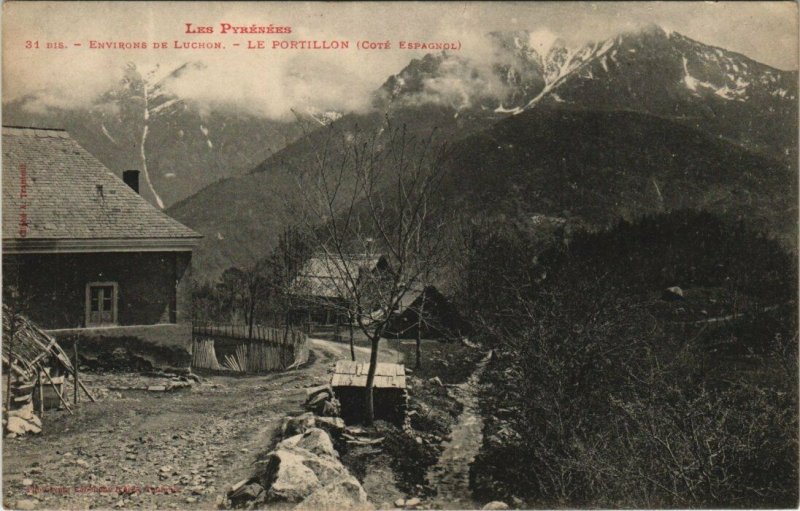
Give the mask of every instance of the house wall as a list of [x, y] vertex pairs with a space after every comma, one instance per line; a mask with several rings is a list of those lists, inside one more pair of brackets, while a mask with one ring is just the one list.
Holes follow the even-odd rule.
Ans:
[[[191, 301], [189, 277], [190, 252], [156, 252], [7, 255], [3, 257], [3, 291], [6, 301], [13, 289], [17, 293], [21, 311], [42, 328], [53, 332], [57, 339], [70, 345], [77, 339], [84, 349], [97, 351], [93, 347], [112, 350], [117, 346], [142, 353], [152, 348], [155, 366], [189, 365], [191, 350]], [[109, 327], [86, 326], [86, 285], [91, 282], [116, 282], [118, 286], [118, 305], [117, 324]]]

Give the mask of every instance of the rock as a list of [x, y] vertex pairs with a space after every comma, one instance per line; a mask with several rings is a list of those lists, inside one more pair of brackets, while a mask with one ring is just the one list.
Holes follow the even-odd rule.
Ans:
[[347, 470], [338, 459], [324, 456], [316, 456], [306, 451], [297, 449], [297, 451], [307, 457], [302, 461], [305, 466], [313, 471], [322, 485], [324, 485], [343, 476], [348, 474]]
[[9, 414], [6, 426], [6, 430], [8, 433], [12, 433], [18, 436], [24, 435], [29, 432], [37, 434], [41, 432], [41, 427], [28, 420], [21, 416], [14, 416]]
[[306, 389], [306, 395], [308, 400], [317, 395], [321, 393], [327, 393], [332, 396], [333, 390], [330, 384], [322, 384], [324, 385], [313, 386]]
[[327, 484], [318, 488], [299, 504], [295, 509], [312, 511], [313, 510], [333, 511], [338, 510], [362, 510], [375, 509], [368, 502], [367, 495], [360, 483], [351, 475], [348, 474], [334, 480]]
[[338, 457], [338, 454], [334, 447], [330, 437], [325, 430], [317, 428], [313, 428], [308, 430], [295, 442], [295, 446], [306, 450], [320, 456]]
[[9, 417], [18, 417], [24, 420], [29, 421], [34, 417], [32, 404], [29, 403], [21, 408], [12, 410], [6, 415]]
[[673, 286], [665, 289], [662, 293], [662, 299], [668, 301], [684, 300], [684, 294], [683, 289], [677, 286]]
[[315, 417], [315, 426], [324, 430], [333, 438], [339, 438], [345, 430], [345, 424], [343, 419], [339, 417]]
[[321, 409], [318, 413], [322, 416], [333, 417], [337, 417], [341, 415], [341, 405], [339, 401], [335, 397], [323, 402]]
[[162, 392], [166, 391], [167, 387], [164, 385], [151, 385], [146, 388], [147, 391], [156, 392]]
[[492, 501], [484, 505], [482, 509], [485, 510], [505, 510], [509, 509], [509, 506], [505, 503], [501, 501]]
[[244, 485], [229, 495], [232, 504], [237, 507], [248, 502], [263, 500], [265, 494], [263, 486], [257, 483], [252, 483]]
[[75, 461], [75, 464], [79, 466], [84, 468], [88, 468], [89, 467], [89, 463], [87, 461], [80, 459], [79, 459]]
[[428, 381], [428, 383], [439, 386], [443, 386], [443, 382], [441, 380], [437, 375], [436, 377], [430, 378]]
[[296, 447], [297, 443], [303, 438], [303, 434], [297, 434], [284, 439], [276, 445], [275, 449], [290, 449]]
[[416, 506], [420, 504], [421, 500], [418, 498], [413, 498], [406, 500], [405, 505], [405, 506], [410, 507]]
[[22, 510], [32, 510], [36, 508], [38, 501], [30, 499], [21, 499], [16, 502], [15, 509]]
[[310, 408], [314, 408], [318, 404], [323, 401], [331, 399], [332, 394], [326, 391], [322, 391], [310, 397], [306, 402], [306, 406]]
[[315, 473], [303, 463], [308, 458], [301, 453], [293, 450], [279, 448], [269, 454], [268, 460], [261, 480], [268, 489], [267, 493], [269, 500], [274, 500], [294, 502], [300, 502], [313, 492], [319, 485], [319, 480]]
[[402, 508], [405, 504], [405, 499], [400, 498], [394, 501], [394, 503], [395, 507]]
[[24, 486], [29, 486], [33, 485], [33, 480], [29, 478], [26, 478], [22, 480], [21, 484]]
[[312, 428], [301, 434], [295, 435], [285, 439], [276, 446], [276, 449], [282, 449], [299, 448], [310, 452], [316, 455], [334, 457], [339, 456], [334, 448], [330, 437], [325, 430], [318, 428]]
[[315, 419], [313, 414], [309, 412], [297, 416], [286, 418], [282, 428], [282, 434], [284, 437], [291, 436], [303, 433], [308, 429], [314, 427], [315, 423]]
[[232, 485], [231, 486], [228, 493], [231, 494], [235, 492], [240, 488], [244, 486], [248, 483], [249, 479], [244, 479]]

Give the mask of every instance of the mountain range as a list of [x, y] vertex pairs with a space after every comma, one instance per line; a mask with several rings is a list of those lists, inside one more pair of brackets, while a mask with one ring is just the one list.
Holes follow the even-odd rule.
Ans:
[[[308, 115], [303, 122], [280, 122], [226, 109], [205, 110], [168, 92], [169, 81], [199, 63], [145, 73], [130, 66], [123, 81], [92, 108], [59, 112], [57, 119], [87, 148], [118, 173], [136, 161], [150, 179], [144, 196], [205, 236], [193, 259], [200, 278], [215, 278], [225, 267], [249, 265], [269, 251], [286, 223], [293, 221], [286, 208], [287, 198], [298, 195], [294, 175], [314, 159], [325, 136], [324, 124], [342, 130], [379, 131], [388, 117], [421, 136], [434, 130], [451, 145], [450, 177], [442, 190], [466, 215], [485, 214], [527, 219], [548, 218], [591, 227], [655, 211], [688, 208], [708, 209], [752, 222], [794, 248], [796, 243], [798, 100], [798, 72], [775, 69], [732, 51], [708, 45], [654, 25], [574, 47], [557, 38], [545, 39], [525, 30], [489, 33], [484, 52], [443, 52], [412, 60], [404, 69], [386, 79], [372, 95], [372, 112]], [[24, 117], [21, 105], [4, 105], [6, 111]]]
[[78, 142], [118, 175], [128, 169], [141, 170], [141, 194], [158, 208], [167, 207], [218, 180], [250, 169], [302, 134], [296, 123], [273, 120], [232, 108], [210, 108], [181, 98], [171, 91], [170, 85], [204, 64], [193, 61], [173, 69], [156, 66], [145, 70], [139, 69], [132, 63], [127, 65], [119, 82], [87, 107], [75, 108], [49, 108], [45, 111], [26, 109], [27, 97], [3, 105], [3, 122], [7, 125], [56, 127], [66, 129]]
[[[781, 71], [730, 51], [700, 43], [677, 33], [652, 26], [571, 49], [558, 39], [543, 45], [527, 31], [488, 33], [492, 54], [480, 61], [454, 53], [429, 54], [389, 77], [373, 96], [374, 114], [349, 114], [336, 121], [338, 129], [379, 130], [385, 114], [420, 135], [436, 128], [453, 146], [448, 185], [441, 192], [455, 199], [464, 215], [493, 214], [531, 219], [552, 218], [591, 227], [605, 225], [619, 218], [672, 209], [703, 208], [746, 219], [785, 241], [790, 248], [796, 246], [797, 71]], [[313, 159], [324, 133], [319, 130], [297, 140], [250, 170], [216, 183], [171, 207], [169, 213], [206, 235], [195, 259], [201, 274], [212, 278], [229, 265], [247, 265], [273, 247], [277, 231], [289, 220], [284, 198], [297, 193], [292, 175]]]

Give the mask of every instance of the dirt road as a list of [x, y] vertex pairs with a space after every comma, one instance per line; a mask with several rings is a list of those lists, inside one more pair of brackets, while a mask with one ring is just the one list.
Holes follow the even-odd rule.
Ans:
[[[15, 509], [18, 504], [35, 509], [144, 508], [215, 508], [229, 485], [249, 475], [259, 453], [269, 449], [274, 432], [285, 415], [301, 412], [306, 387], [326, 383], [335, 358], [349, 358], [349, 346], [315, 339], [311, 344], [315, 359], [309, 368], [263, 376], [241, 377], [216, 376], [205, 378], [191, 389], [165, 393], [123, 391], [121, 399], [109, 398], [96, 403], [82, 403], [72, 417], [65, 412], [47, 412], [41, 436], [4, 440], [3, 460], [4, 505]], [[380, 360], [395, 362], [402, 356], [384, 344]], [[357, 348], [357, 359], [368, 361], [368, 349]]]

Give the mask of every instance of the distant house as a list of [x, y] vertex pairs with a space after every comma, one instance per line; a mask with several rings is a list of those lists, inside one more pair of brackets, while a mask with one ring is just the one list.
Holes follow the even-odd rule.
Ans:
[[319, 254], [310, 258], [299, 272], [293, 284], [293, 293], [303, 305], [301, 309], [314, 322], [320, 324], [331, 324], [337, 321], [347, 321], [343, 318], [350, 305], [349, 300], [352, 295], [353, 285], [374, 285], [381, 275], [385, 275], [392, 270], [386, 257], [381, 255], [353, 254], [342, 257], [334, 255]]
[[30, 128], [2, 127], [3, 171], [3, 234], [2, 249], [4, 303], [14, 300], [28, 317], [66, 345], [79, 340], [81, 348], [107, 354], [121, 347], [131, 356], [139, 356], [159, 365], [188, 366], [191, 349], [190, 297], [188, 279], [192, 250], [202, 236], [152, 206], [138, 195], [138, 171], [125, 171], [124, 183], [62, 130]]
[[388, 338], [416, 338], [418, 331], [421, 338], [434, 339], [456, 338], [471, 332], [471, 326], [460, 314], [454, 304], [449, 300], [434, 286], [427, 286], [422, 289], [417, 288], [409, 291], [404, 296], [399, 309], [384, 330], [384, 335]]

